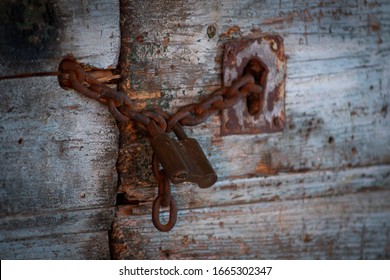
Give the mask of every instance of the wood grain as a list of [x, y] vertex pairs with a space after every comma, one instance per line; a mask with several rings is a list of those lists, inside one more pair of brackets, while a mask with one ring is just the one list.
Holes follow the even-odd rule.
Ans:
[[[219, 6], [220, 2], [197, 3], [196, 8], [186, 4], [170, 7], [170, 1], [165, 1], [164, 5], [148, 1], [153, 10], [148, 21], [133, 0], [122, 12], [126, 14], [122, 65], [128, 78], [122, 85], [135, 98], [139, 99], [142, 107], [151, 108], [156, 104], [174, 112], [179, 106], [194, 102], [221, 84], [221, 61], [224, 41], [254, 36], [260, 32], [275, 32], [283, 35], [286, 54], [288, 58], [287, 67], [286, 106], [287, 126], [284, 132], [268, 135], [233, 137], [220, 137], [220, 119], [217, 115], [204, 124], [189, 130], [189, 135], [198, 139], [210, 158], [218, 174], [222, 179], [275, 174], [281, 172], [296, 172], [307, 170], [352, 167], [389, 163], [390, 138], [387, 132], [390, 125], [387, 110], [390, 100], [388, 79], [389, 67], [381, 62], [389, 59], [388, 28], [387, 24], [389, 4], [387, 2], [370, 5], [358, 2], [354, 5], [327, 3], [322, 1], [314, 2], [310, 8], [303, 3], [295, 5], [291, 13], [291, 4], [284, 3], [244, 2], [226, 1]], [[133, 138], [124, 136], [124, 143], [121, 148], [119, 161], [126, 161], [130, 166], [126, 170], [137, 170], [144, 165], [151, 152], [134, 143]], [[131, 171], [132, 175], [123, 174], [127, 185], [148, 181], [151, 174]], [[216, 23], [219, 33], [215, 38], [209, 39], [206, 32], [208, 23]], [[362, 19], [374, 16], [381, 28], [374, 32], [368, 21], [361, 25]], [[271, 23], [269, 19], [285, 15], [287, 23]], [[232, 17], [241, 25], [230, 32]], [[239, 150], [230, 148], [239, 140]], [[257, 18], [252, 14], [261, 9], [262, 13]], [[143, 92], [154, 92], [154, 101], [151, 95]], [[165, 40], [163, 34], [169, 34], [169, 38]], [[150, 45], [156, 45], [153, 50], [148, 49]], [[186, 50], [185, 54], [177, 52]]]
[[9, 0], [4, 0], [2, 10], [3, 16], [0, 27], [0, 70], [1, 76], [50, 71], [57, 71], [59, 63], [64, 56], [72, 54], [85, 63], [98, 68], [115, 68], [119, 54], [118, 49], [120, 45], [119, 16], [119, 2], [115, 0], [94, 0], [90, 1], [66, 0], [53, 1], [49, 0], [42, 0], [34, 1], [48, 6], [52, 9], [39, 17], [34, 15], [30, 17], [25, 13], [27, 20], [11, 17], [7, 19], [20, 24], [34, 23], [46, 26], [48, 30], [55, 31], [44, 35], [49, 37], [46, 41], [42, 40], [34, 41], [31, 37], [25, 38], [23, 33], [21, 41], [9, 41], [7, 37], [18, 36], [17, 31], [28, 30], [33, 27], [27, 26], [21, 30], [15, 29], [16, 34], [10, 34], [6, 32], [10, 27], [6, 17], [13, 12], [19, 13], [32, 7], [25, 7], [22, 3]]
[[118, 237], [112, 244], [115, 250], [115, 257], [121, 259], [374, 259], [389, 258], [389, 228], [388, 218], [390, 191], [381, 191], [321, 198], [270, 202], [185, 210], [179, 211], [178, 216], [178, 224], [169, 234], [157, 232], [150, 223], [146, 223], [150, 218], [146, 215], [127, 217], [120, 217], [115, 220], [113, 234]]
[[[119, 206], [111, 237], [116, 258], [152, 258], [337, 258], [389, 258], [388, 243], [389, 220], [390, 122], [388, 107], [390, 100], [389, 68], [390, 32], [390, 3], [386, 1], [232, 1], [126, 1], [122, 2], [122, 43], [120, 64], [125, 79], [121, 86], [143, 108], [161, 107], [174, 113], [180, 106], [197, 101], [221, 85], [221, 77], [223, 46], [228, 41], [259, 36], [264, 33], [275, 33], [283, 36], [287, 62], [286, 95], [286, 127], [282, 133], [220, 137], [220, 115], [213, 116], [204, 124], [187, 129], [189, 135], [199, 141], [219, 176], [219, 182], [211, 189], [201, 190], [190, 184], [173, 187], [180, 209], [178, 226], [171, 233], [163, 234], [156, 231], [150, 221], [150, 207], [157, 190], [150, 168], [151, 151], [145, 138], [129, 124], [120, 126], [121, 136], [118, 164], [120, 180], [119, 191], [126, 197], [127, 205]], [[283, 230], [277, 225], [281, 210], [291, 226]], [[213, 24], [217, 35], [209, 37], [206, 29]], [[314, 235], [306, 232], [306, 228], [313, 229]]]
[[[360, 168], [356, 168], [337, 171], [331, 170], [315, 171], [303, 173], [281, 174], [276, 176], [248, 178], [222, 181], [218, 181], [215, 185], [208, 189], [200, 189], [194, 184], [189, 183], [178, 185], [172, 187], [179, 209], [185, 209], [217, 207], [255, 203], [291, 200], [299, 200], [326, 197], [330, 197], [348, 194], [356, 194], [364, 192], [387, 190], [390, 185], [390, 165], [385, 165]], [[123, 205], [118, 207], [117, 215], [124, 216], [128, 214], [133, 214], [137, 215], [141, 214], [150, 213], [153, 199], [157, 194], [157, 190], [152, 186], [134, 186], [128, 190], [131, 195], [127, 197], [132, 204]], [[138, 207], [133, 207], [135, 203], [138, 203]]]
[[[108, 233], [113, 218], [117, 181], [116, 163], [118, 144], [118, 132], [116, 123], [110, 115], [106, 107], [78, 94], [73, 91], [64, 91], [58, 84], [57, 77], [36, 77], [0, 80], [0, 93], [2, 101], [0, 107], [0, 259], [93, 259], [110, 258], [108, 239]], [[51, 25], [59, 29], [52, 35], [58, 35], [53, 42], [43, 43], [35, 49], [29, 49], [24, 53], [8, 41], [0, 41], [0, 77], [35, 72], [56, 71], [61, 58], [71, 53], [81, 61], [96, 67], [116, 67], [119, 50], [119, 5], [117, 1], [59, 1], [55, 2], [47, 0], [54, 5], [51, 16], [58, 16], [59, 25]], [[9, 56], [9, 49], [14, 47], [19, 55]], [[37, 21], [43, 18], [32, 18]]]
[[2, 259], [59, 259], [64, 260], [68, 259], [73, 260], [94, 259], [92, 260], [109, 259], [110, 257], [107, 231], [100, 231], [102, 232], [81, 233], [65, 235], [65, 234], [53, 235], [47, 238], [27, 239], [22, 241], [18, 240], [14, 241], [10, 241], [2, 243]]
[[3, 159], [0, 164], [2, 183], [1, 208], [1, 217], [16, 214], [44, 211], [48, 209], [81, 208], [112, 205], [116, 182], [115, 160], [117, 153], [117, 140], [115, 123], [103, 106], [87, 99], [72, 91], [67, 92], [60, 88], [56, 77], [42, 77], [19, 80], [6, 80], [1, 82], [3, 88], [7, 89], [3, 94], [3, 101], [1, 105], [1, 153]]

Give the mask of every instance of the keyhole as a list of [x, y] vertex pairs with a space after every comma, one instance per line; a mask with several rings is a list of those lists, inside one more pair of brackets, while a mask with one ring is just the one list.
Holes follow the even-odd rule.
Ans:
[[[266, 66], [257, 59], [251, 59], [248, 63], [244, 69], [243, 74], [249, 74], [253, 75], [255, 79], [255, 83], [259, 85], [263, 88], [263, 93], [266, 86], [266, 81], [268, 70]], [[248, 113], [253, 116], [257, 115], [260, 111], [263, 106], [264, 99], [264, 95], [262, 94], [249, 93], [246, 98], [246, 102]]]
[[189, 176], [188, 172], [183, 170], [184, 171], [180, 171], [175, 174], [174, 173], [175, 182], [178, 181], [176, 182], [181, 182], [185, 181], [188, 177]]

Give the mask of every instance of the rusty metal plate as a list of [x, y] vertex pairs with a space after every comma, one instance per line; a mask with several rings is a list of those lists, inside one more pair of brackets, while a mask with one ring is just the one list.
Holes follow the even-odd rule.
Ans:
[[[283, 41], [281, 37], [276, 35], [265, 35], [260, 38], [245, 40], [234, 41], [226, 44], [225, 48], [223, 64], [223, 78], [224, 86], [230, 86], [236, 78], [242, 76], [248, 68], [250, 64], [256, 64], [260, 71], [256, 72], [256, 80], [263, 88], [263, 94], [251, 100], [247, 98], [240, 100], [236, 105], [231, 108], [223, 110], [222, 115], [222, 120], [221, 135], [248, 134], [254, 134], [278, 132], [283, 130], [285, 123], [285, 93], [286, 61], [284, 50]], [[254, 110], [250, 107], [259, 108]]]

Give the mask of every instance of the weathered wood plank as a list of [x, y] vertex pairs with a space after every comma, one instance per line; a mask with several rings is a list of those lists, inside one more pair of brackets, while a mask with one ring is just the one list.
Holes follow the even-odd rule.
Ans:
[[91, 101], [73, 92], [66, 92], [60, 88], [56, 77], [40, 77], [20, 80], [7, 80], [1, 81], [3, 101], [0, 106], [0, 117], [1, 121], [0, 130], [0, 152], [2, 160], [0, 164], [1, 192], [0, 201], [0, 212], [2, 217], [14, 214], [37, 212], [53, 209], [87, 208], [100, 206], [104, 207], [113, 205], [117, 178], [115, 166], [117, 151], [117, 132], [116, 125], [104, 106]]
[[2, 249], [0, 254], [2, 259], [73, 259], [97, 259], [97, 260], [110, 258], [110, 254], [108, 242], [108, 236], [107, 231], [100, 231], [102, 232], [81, 233], [65, 235], [65, 234], [54, 235], [50, 237], [12, 241], [1, 243]]
[[389, 226], [390, 194], [388, 190], [383, 191], [309, 199], [258, 203], [219, 207], [194, 209], [179, 211], [177, 226], [168, 234], [156, 231], [150, 223], [146, 223], [149, 217], [144, 216], [118, 217], [115, 221], [113, 235], [118, 238], [111, 243], [115, 253], [114, 257], [120, 259], [381, 259], [390, 257], [389, 242], [390, 224]]
[[[57, 1], [49, 0], [40, 0], [29, 3], [18, 1], [4, 0], [0, 5], [1, 14], [0, 29], [0, 70], [1, 76], [50, 71], [57, 71], [59, 62], [65, 55], [73, 54], [84, 63], [92, 65], [99, 68], [116, 67], [119, 54], [118, 50], [120, 45], [119, 14], [119, 0], [94, 0], [90, 1], [64, 0]], [[37, 27], [33, 27], [34, 23]]]
[[50, 71], [57, 71], [59, 62], [66, 55], [71, 54], [84, 63], [103, 68], [116, 67], [119, 51], [119, 1], [63, 1], [40, 0], [36, 1], [2, 1], [0, 12], [3, 16], [0, 21], [0, 91], [2, 100], [0, 107], [0, 231], [0, 258], [30, 259], [61, 258], [71, 259], [96, 258], [109, 258], [108, 232], [113, 216], [117, 183], [116, 160], [117, 156], [118, 134], [116, 123], [105, 107], [74, 92], [61, 89], [56, 77], [37, 77], [10, 79], [5, 76]]
[[[122, 48], [128, 72], [128, 86], [134, 95], [141, 90], [151, 92], [164, 90], [181, 89], [172, 97], [197, 96], [198, 92], [191, 92], [192, 88], [219, 85], [221, 81], [221, 63], [224, 42], [247, 37], [254, 37], [264, 32], [273, 32], [283, 35], [288, 62], [301, 64], [292, 68], [288, 67], [290, 77], [303, 77], [342, 72], [357, 65], [368, 65], [371, 60], [378, 61], [374, 54], [367, 56], [367, 52], [389, 53], [387, 42], [389, 16], [387, 12], [390, 4], [386, 1], [377, 1], [373, 3], [361, 1], [309, 1], [280, 1], [256, 1], [249, 0], [241, 1], [167, 1], [123, 1], [122, 10], [124, 38], [125, 44]], [[208, 25], [215, 25], [217, 29], [216, 35], [210, 39], [207, 33]], [[348, 61], [348, 66], [337, 61]], [[162, 97], [170, 98], [169, 94]], [[309, 63], [315, 61], [323, 63]]]
[[68, 209], [64, 211], [49, 211], [45, 213], [27, 215], [27, 214], [16, 216], [5, 217], [0, 220], [0, 225], [1, 231], [0, 242], [3, 244], [11, 241], [42, 238], [49, 238], [60, 235], [84, 233], [89, 232], [96, 232], [109, 231], [111, 227], [111, 223], [114, 215], [114, 209], [107, 207], [105, 208], [88, 209], [78, 210]]
[[[263, 174], [267, 175], [295, 171], [364, 166], [375, 164], [385, 164], [390, 162], [390, 119], [386, 109], [390, 103], [389, 82], [390, 68], [382, 62], [389, 59], [389, 34], [390, 6], [386, 1], [371, 3], [359, 1], [348, 2], [316, 1], [292, 3], [283, 0], [280, 5], [274, 2], [232, 1], [216, 2], [208, 1], [193, 3], [184, 2], [169, 9], [170, 1], [159, 4], [153, 1], [140, 5], [144, 8], [153, 6], [152, 12], [145, 15], [137, 3], [131, 2], [124, 3], [124, 28], [123, 65], [128, 71], [128, 79], [122, 86], [145, 107], [157, 104], [173, 111], [182, 105], [196, 101], [221, 83], [221, 61], [224, 41], [254, 36], [261, 31], [283, 34], [287, 61], [286, 109], [287, 125], [283, 133], [250, 136], [220, 137], [220, 118], [216, 116], [203, 125], [190, 130], [189, 134], [197, 138], [208, 154], [219, 176], [223, 180]], [[119, 160], [127, 166], [121, 174], [123, 189], [150, 180], [150, 172], [142, 172], [138, 166], [145, 166], [151, 151], [144, 148], [144, 139], [134, 143], [134, 137], [124, 137]], [[209, 39], [206, 30], [208, 25], [216, 23], [219, 36]], [[239, 28], [233, 28], [232, 19], [236, 19]], [[230, 148], [238, 142], [241, 144], [235, 149]], [[127, 133], [131, 130], [125, 127], [121, 129]]]
[[[120, 126], [122, 143], [119, 153], [118, 167], [120, 178], [120, 192], [125, 195], [128, 205], [119, 206], [112, 233], [114, 257], [131, 259], [200, 258], [269, 258], [322, 258], [389, 258], [389, 208], [390, 118], [387, 112], [390, 101], [390, 66], [384, 62], [390, 58], [390, 4], [387, 0], [377, 1], [252, 1], [143, 1], [122, 1], [122, 19], [123, 41], [121, 55], [121, 66], [126, 79], [121, 87], [138, 101], [139, 108], [152, 108], [155, 104], [173, 112], [180, 106], [194, 102], [221, 85], [221, 69], [223, 46], [228, 41], [257, 36], [263, 33], [276, 33], [282, 36], [287, 57], [286, 106], [287, 123], [283, 133], [220, 137], [220, 116], [214, 116], [206, 123], [187, 130], [189, 135], [197, 138], [208, 155], [220, 178], [218, 183], [211, 189], [201, 190], [192, 185], [175, 186], [173, 191], [180, 208], [177, 226], [169, 233], [158, 233], [150, 222], [150, 205], [157, 191], [150, 169], [151, 152], [144, 137], [136, 133], [130, 124]], [[214, 24], [217, 31], [215, 36], [208, 36], [207, 27]]]
[[[266, 202], [294, 200], [303, 200], [324, 197], [331, 197], [346, 194], [357, 194], [368, 191], [388, 190], [390, 186], [390, 165], [384, 165], [362, 168], [358, 168], [335, 171], [328, 170], [289, 174], [281, 174], [277, 176], [247, 178], [222, 181], [217, 182], [214, 186], [208, 189], [200, 189], [194, 184], [183, 184], [172, 187], [179, 209], [203, 208]], [[127, 189], [127, 200], [132, 203], [118, 207], [118, 212], [124, 215], [131, 214], [151, 213], [152, 202], [157, 195], [157, 191], [154, 185], [147, 186], [134, 186]], [[135, 203], [139, 207], [134, 207]]]

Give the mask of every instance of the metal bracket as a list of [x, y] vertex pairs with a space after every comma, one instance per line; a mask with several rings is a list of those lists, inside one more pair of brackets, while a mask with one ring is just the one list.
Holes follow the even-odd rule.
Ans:
[[265, 35], [259, 38], [247, 40], [234, 41], [226, 44], [225, 48], [223, 64], [223, 78], [224, 86], [230, 86], [235, 79], [242, 76], [245, 72], [249, 71], [256, 76], [256, 83], [260, 84], [263, 88], [263, 94], [259, 96], [248, 95], [246, 99], [240, 100], [236, 105], [231, 108], [223, 110], [222, 115], [222, 121], [221, 134], [223, 135], [268, 133], [282, 131], [285, 124], [285, 93], [286, 61], [284, 50], [283, 41], [281, 37], [276, 35]]

